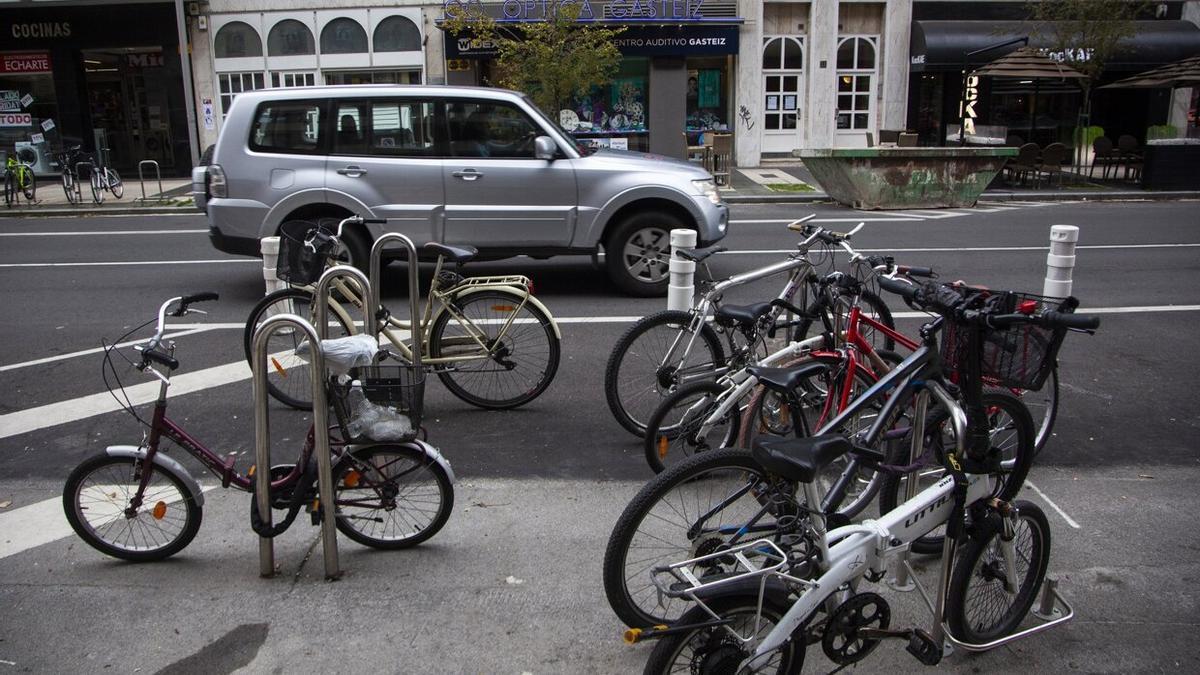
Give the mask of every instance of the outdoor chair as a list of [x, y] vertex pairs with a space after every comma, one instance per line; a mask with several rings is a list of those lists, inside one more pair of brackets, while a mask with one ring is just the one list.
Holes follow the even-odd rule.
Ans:
[[1125, 179], [1130, 179], [1131, 173], [1138, 179], [1140, 179], [1142, 166], [1142, 154], [1137, 139], [1131, 135], [1126, 134], [1120, 136], [1118, 140], [1118, 147], [1120, 162], [1125, 168]]
[[1100, 166], [1102, 170], [1102, 178], [1107, 178], [1110, 166], [1116, 174], [1116, 168], [1120, 163], [1120, 158], [1115, 150], [1111, 139], [1104, 136], [1100, 136], [1093, 141], [1093, 157], [1091, 166], [1089, 168], [1089, 177], [1093, 177], [1095, 167]]
[[898, 147], [917, 147], [919, 137], [917, 133], [911, 132], [904, 132], [899, 134], [898, 143]]
[[1036, 174], [1039, 152], [1039, 148], [1036, 143], [1026, 143], [1019, 148], [1017, 156], [1011, 159], [1006, 167], [1009, 173], [1010, 179], [1024, 184], [1025, 179], [1031, 172]]
[[1025, 143], [1024, 139], [1020, 136], [1014, 134], [1007, 137], [1005, 145], [1009, 147], [1016, 147], [1018, 148], [1024, 145]]
[[728, 185], [730, 181], [732, 160], [732, 134], [715, 134], [706, 134], [706, 141], [710, 135], [712, 140], [711, 157], [712, 167], [711, 171], [718, 185]]
[[[691, 161], [698, 158], [703, 166], [707, 166], [707, 162], [708, 146], [703, 144], [691, 145], [688, 132], [682, 132], [685, 150], [684, 155], [684, 160]], [[699, 136], [703, 137], [703, 132]]]
[[1061, 143], [1052, 143], [1043, 150], [1036, 169], [1037, 182], [1040, 186], [1041, 174], [1046, 174], [1047, 182], [1057, 174], [1060, 187], [1062, 185], [1063, 171], [1063, 163], [1067, 159], [1068, 151], [1067, 146]]

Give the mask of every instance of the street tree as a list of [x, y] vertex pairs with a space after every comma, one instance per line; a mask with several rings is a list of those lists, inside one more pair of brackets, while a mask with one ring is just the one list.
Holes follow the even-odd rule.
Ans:
[[623, 29], [579, 20], [586, 5], [572, 0], [553, 0], [537, 5], [544, 14], [536, 21], [502, 22], [488, 15], [479, 0], [456, 0], [447, 3], [443, 25], [450, 33], [493, 44], [498, 53], [493, 69], [493, 78], [488, 84], [520, 91], [526, 94], [543, 110], [557, 119], [558, 111], [568, 108], [575, 97], [587, 95], [593, 88], [606, 86], [618, 72], [621, 55], [613, 40]]

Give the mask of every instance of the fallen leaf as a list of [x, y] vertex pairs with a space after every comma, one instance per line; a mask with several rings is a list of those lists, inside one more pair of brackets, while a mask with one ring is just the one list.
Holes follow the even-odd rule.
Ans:
[[522, 579], [517, 578], [514, 576], [508, 576], [506, 582], [510, 585], [520, 585], [526, 582]]
[[9, 507], [12, 503], [12, 501], [10, 500], [3, 500], [5, 501], [0, 501], [0, 508], [5, 508]]

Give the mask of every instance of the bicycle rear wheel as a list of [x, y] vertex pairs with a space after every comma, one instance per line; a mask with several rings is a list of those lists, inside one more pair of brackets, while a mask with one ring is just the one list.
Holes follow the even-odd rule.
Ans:
[[77, 203], [78, 197], [77, 190], [74, 177], [68, 169], [64, 167], [60, 178], [65, 196], [66, 196], [68, 203], [73, 204]]
[[[305, 339], [303, 333], [297, 329], [285, 327], [276, 331], [268, 341], [267, 390], [272, 397], [288, 406], [302, 410], [312, 410], [311, 378], [309, 362], [296, 354], [296, 350]], [[283, 313], [294, 314], [311, 322], [314, 318], [311, 307], [312, 296], [309, 291], [298, 288], [287, 288], [267, 295], [254, 306], [246, 322], [243, 335], [244, 353], [248, 362], [252, 364], [253, 336], [256, 329], [268, 318]], [[357, 332], [344, 322], [337, 312], [330, 311], [328, 337], [333, 338], [348, 336]]]
[[100, 173], [100, 169], [93, 167], [90, 173], [90, 187], [94, 203], [99, 204], [104, 201], [105, 188], [103, 183], [103, 179]]
[[110, 169], [106, 169], [108, 189], [116, 199], [121, 199], [123, 196], [123, 183], [118, 173], [114, 170]]
[[659, 407], [649, 419], [643, 445], [647, 462], [656, 473], [661, 473], [669, 463], [675, 463], [698, 452], [732, 446], [739, 436], [741, 410], [736, 404], [716, 423], [705, 437], [699, 437], [698, 433], [703, 423], [717, 408], [719, 398], [727, 389], [720, 384], [712, 381], [701, 381], [684, 385], [663, 400]]
[[399, 549], [414, 546], [430, 538], [445, 525], [453, 509], [454, 495], [450, 477], [441, 465], [427, 456], [421, 449], [408, 445], [374, 445], [356, 450], [339, 461], [333, 473], [337, 508], [336, 525], [339, 531], [358, 543], [378, 549]]
[[31, 168], [27, 167], [21, 172], [21, 189], [26, 199], [31, 202], [35, 200], [36, 192], [36, 178]]
[[431, 359], [446, 359], [435, 366], [435, 372], [450, 392], [467, 403], [486, 409], [509, 409], [528, 403], [544, 392], [554, 378], [560, 359], [559, 339], [551, 319], [538, 307], [521, 294], [496, 290], [458, 295], [451, 302], [464, 319], [457, 319], [448, 308], [440, 313], [432, 324], [429, 335], [429, 351]]
[[[755, 646], [775, 627], [790, 608], [785, 598], [764, 596], [760, 614], [758, 594], [751, 593], [723, 597], [708, 602], [709, 608], [722, 619], [730, 622], [719, 626], [707, 625], [714, 619], [703, 607], [695, 606], [680, 618], [679, 624], [698, 626], [667, 636], [658, 642], [648, 658], [644, 674], [702, 673], [731, 674], [737, 672], [739, 664], [751, 655], [748, 646]], [[807, 643], [801, 637], [789, 640], [754, 672], [768, 674], [792, 675], [801, 672]]]
[[17, 198], [17, 188], [14, 173], [10, 170], [5, 172], [4, 187], [4, 199], [6, 207], [11, 207]]

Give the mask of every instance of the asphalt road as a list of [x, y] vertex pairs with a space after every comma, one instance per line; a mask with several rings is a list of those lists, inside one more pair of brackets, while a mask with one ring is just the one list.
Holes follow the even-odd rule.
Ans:
[[[379, 668], [401, 672], [626, 672], [645, 657], [613, 640], [619, 628], [597, 593], [599, 560], [607, 531], [629, 495], [649, 476], [638, 442], [610, 419], [601, 390], [603, 366], [613, 343], [632, 319], [664, 307], [663, 300], [619, 296], [588, 259], [518, 260], [469, 265], [468, 273], [524, 273], [534, 278], [538, 295], [563, 322], [563, 364], [547, 393], [522, 409], [500, 413], [471, 409], [432, 381], [426, 395], [426, 425], [461, 478], [458, 507], [445, 533], [395, 568], [386, 556], [348, 553], [349, 581], [331, 586], [318, 584], [320, 554], [309, 528], [281, 542], [281, 557], [294, 567], [313, 554], [290, 583], [256, 580], [253, 538], [243, 525], [245, 496], [210, 492], [205, 529], [179, 562], [149, 568], [114, 564], [70, 537], [0, 557], [0, 603], [20, 610], [0, 612], [0, 665], [42, 672], [157, 670], [191, 655], [209, 671], [288, 672], [312, 665], [339, 673]], [[814, 211], [833, 228], [868, 221], [854, 245], [938, 269], [944, 278], [1036, 292], [1041, 289], [1050, 224], [1063, 223], [1081, 227], [1075, 293], [1085, 306], [1108, 311], [1096, 337], [1070, 335], [1060, 357], [1063, 388], [1057, 431], [1031, 478], [1079, 529], [1051, 514], [1056, 540], [1055, 561], [1081, 617], [1069, 628], [974, 660], [959, 656], [951, 668], [1009, 671], [1189, 672], [1200, 659], [1195, 640], [1200, 622], [1200, 548], [1191, 532], [1200, 468], [1200, 403], [1188, 383], [1200, 376], [1195, 327], [1200, 249], [1200, 204], [1192, 202], [1008, 204], [948, 212], [860, 213], [829, 206], [735, 206], [726, 252], [712, 259], [717, 278], [777, 260], [796, 244], [783, 223]], [[209, 246], [201, 216], [0, 220], [0, 279], [4, 286], [0, 365], [0, 545], [26, 535], [18, 511], [54, 499], [72, 466], [107, 444], [139, 442], [137, 423], [119, 411], [77, 419], [83, 397], [104, 393], [98, 346], [150, 318], [163, 298], [201, 290], [221, 293], [207, 315], [186, 321], [217, 327], [177, 338], [180, 374], [236, 362], [242, 358], [242, 322], [263, 291], [259, 262], [220, 254]], [[251, 455], [254, 431], [249, 379], [174, 398], [173, 417], [213, 448]], [[273, 435], [282, 446], [308, 425], [306, 416], [272, 403]], [[913, 670], [915, 663], [894, 645], [859, 668]], [[402, 268], [385, 270], [384, 296], [398, 305], [405, 291]], [[781, 281], [746, 286], [730, 300], [768, 298]], [[7, 433], [22, 411], [40, 409], [31, 431]], [[385, 646], [363, 636], [385, 621], [397, 622]], [[49, 639], [77, 620], [94, 629], [73, 632], [71, 646]], [[344, 640], [327, 638], [323, 620], [355, 632]], [[345, 657], [363, 651], [388, 661], [350, 662]]]

